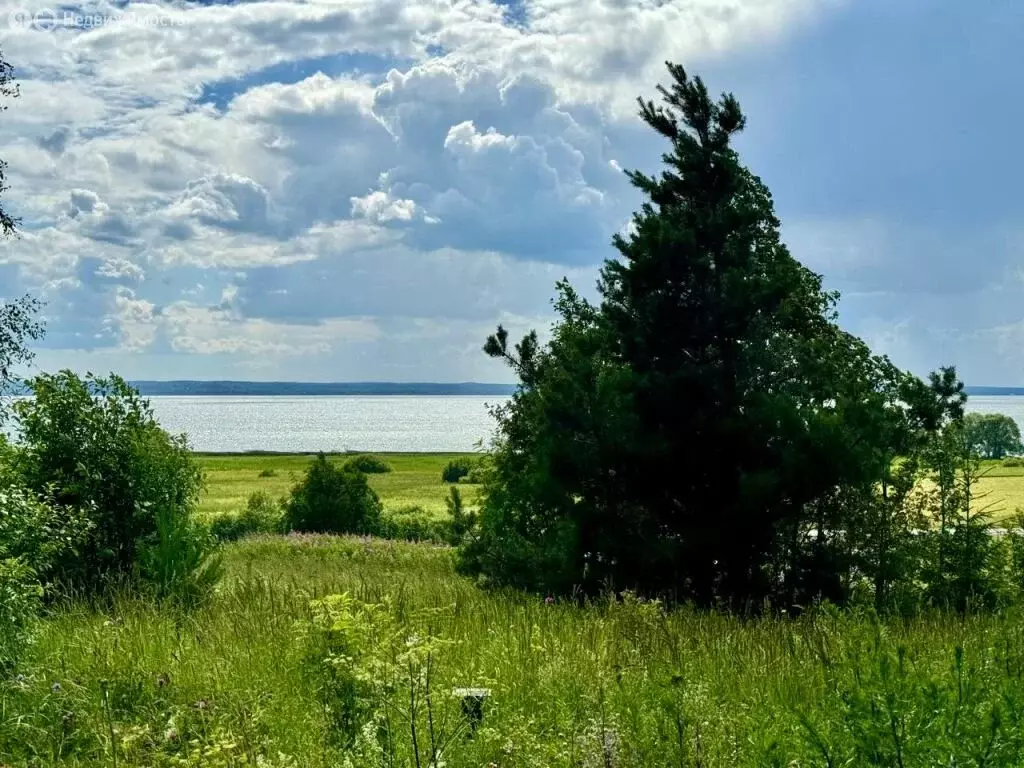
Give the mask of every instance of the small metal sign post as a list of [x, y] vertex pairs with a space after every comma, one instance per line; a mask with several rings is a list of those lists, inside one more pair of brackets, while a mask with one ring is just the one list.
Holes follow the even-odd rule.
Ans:
[[483, 717], [483, 706], [485, 701], [491, 693], [490, 689], [480, 688], [455, 688], [452, 692], [453, 696], [460, 698], [462, 713], [470, 725], [469, 738], [475, 732]]

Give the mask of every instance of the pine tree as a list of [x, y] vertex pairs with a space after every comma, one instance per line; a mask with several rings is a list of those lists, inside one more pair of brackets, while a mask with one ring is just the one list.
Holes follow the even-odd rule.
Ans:
[[835, 324], [836, 295], [823, 290], [821, 278], [796, 261], [782, 243], [771, 197], [764, 184], [742, 165], [731, 143], [746, 121], [732, 94], [713, 100], [703, 82], [670, 63], [671, 87], [660, 89], [663, 105], [640, 99], [640, 117], [671, 144], [661, 176], [628, 175], [648, 200], [634, 217], [630, 235], [613, 240], [621, 256], [605, 263], [599, 284], [601, 306], [592, 306], [562, 282], [552, 340], [543, 348], [532, 333], [512, 350], [502, 327], [484, 346], [487, 354], [505, 359], [518, 374], [521, 386], [509, 405], [498, 411], [499, 431], [493, 474], [485, 490], [479, 534], [464, 551], [463, 566], [498, 581], [544, 590], [637, 587], [711, 603], [753, 608], [763, 601], [841, 597], [849, 556], [839, 535], [865, 507], [911, 432], [907, 396], [919, 397], [923, 383], [904, 374]]
[[[746, 122], [732, 94], [713, 101], [700, 78], [690, 78], [681, 66], [668, 64], [673, 84], [660, 90], [665, 106], [640, 101], [642, 119], [671, 143], [672, 151], [663, 158], [668, 167], [658, 179], [634, 172], [629, 178], [650, 200], [634, 218], [632, 236], [614, 240], [623, 258], [606, 264], [602, 277], [603, 310], [619, 346], [616, 352], [634, 373], [633, 393], [646, 447], [643, 465], [662, 481], [655, 486], [640, 483], [630, 494], [651, 493], [645, 506], [652, 511], [657, 528], [688, 531], [680, 556], [705, 561], [692, 572], [695, 593], [708, 597], [718, 576], [733, 581], [727, 591], [755, 598], [764, 587], [754, 587], [760, 559], [770, 544], [776, 513], [783, 513], [777, 488], [783, 460], [769, 439], [797, 415], [790, 387], [805, 371], [788, 369], [797, 349], [831, 331], [827, 315], [836, 299], [822, 290], [820, 278], [799, 264], [782, 245], [770, 195], [762, 182], [743, 167], [730, 143]], [[701, 520], [717, 519], [719, 525], [704, 525]]]

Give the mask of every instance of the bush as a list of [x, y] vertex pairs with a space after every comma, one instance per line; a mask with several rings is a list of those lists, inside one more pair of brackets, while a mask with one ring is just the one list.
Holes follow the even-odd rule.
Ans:
[[40, 607], [43, 594], [43, 588], [32, 569], [19, 559], [6, 558], [0, 560], [0, 671], [7, 672], [16, 664], [29, 640], [31, 629]]
[[474, 467], [473, 462], [468, 459], [461, 458], [450, 460], [442, 471], [442, 481], [449, 483], [456, 483], [470, 474]]
[[450, 517], [449, 526], [449, 541], [454, 547], [462, 544], [468, 534], [476, 526], [476, 517], [475, 513], [465, 510], [461, 494], [458, 488], [453, 486], [450, 490], [449, 497], [446, 501], [448, 512]]
[[344, 466], [355, 469], [367, 474], [388, 473], [392, 471], [392, 466], [379, 457], [372, 455], [358, 455], [346, 461]]
[[266, 491], [255, 491], [248, 497], [246, 508], [239, 514], [218, 517], [210, 526], [211, 534], [220, 541], [234, 541], [253, 534], [281, 532], [282, 526], [282, 514], [279, 506]]
[[1024, 458], [1016, 457], [1008, 457], [1001, 462], [1001, 466], [1011, 468], [1020, 467], [1024, 467]]
[[187, 608], [194, 607], [211, 595], [223, 572], [221, 556], [213, 552], [215, 542], [210, 534], [189, 516], [181, 514], [171, 506], [163, 506], [156, 513], [157, 532], [140, 547], [139, 570], [159, 600], [168, 600]]
[[302, 480], [294, 486], [285, 505], [285, 526], [287, 530], [303, 532], [370, 534], [375, 533], [379, 528], [382, 509], [378, 496], [369, 486], [365, 474], [347, 465], [340, 469], [329, 462], [321, 452], [310, 466]]
[[271, 468], [267, 468], [260, 471], [258, 476], [261, 478], [273, 477], [277, 474], [275, 470]]
[[383, 538], [407, 541], [428, 541], [440, 543], [447, 543], [451, 537], [448, 521], [438, 520], [430, 516], [420, 506], [412, 506], [406, 508], [385, 513], [382, 517], [376, 534]]
[[7, 669], [16, 662], [28, 640], [31, 627], [40, 606], [46, 580], [60, 559], [72, 552], [88, 533], [90, 523], [76, 510], [56, 507], [38, 499], [31, 491], [11, 483], [11, 477], [5, 476], [0, 495], [0, 669]]
[[56, 568], [62, 559], [73, 556], [88, 536], [92, 525], [86, 514], [78, 509], [58, 506], [40, 499], [31, 491], [5, 480], [0, 487], [0, 558], [16, 559], [31, 569], [40, 582], [50, 582]]
[[[202, 477], [183, 436], [171, 436], [158, 425], [146, 400], [120, 377], [98, 378], [90, 374], [84, 380], [68, 370], [54, 375], [42, 375], [28, 383], [35, 397], [14, 404], [20, 446], [13, 458], [26, 486], [37, 494], [51, 493], [57, 506], [79, 509], [88, 514], [92, 526], [76, 557], [64, 557], [59, 564], [59, 578], [88, 590], [96, 590], [111, 577], [141, 572], [164, 581], [171, 572], [184, 579], [181, 569], [200, 556], [194, 547], [206, 545], [190, 518], [202, 487]], [[148, 548], [147, 565], [139, 570], [140, 549]], [[200, 536], [190, 543], [180, 539], [184, 536]], [[163, 558], [163, 565], [155, 565], [153, 557]], [[182, 548], [173, 557], [168, 548]]]

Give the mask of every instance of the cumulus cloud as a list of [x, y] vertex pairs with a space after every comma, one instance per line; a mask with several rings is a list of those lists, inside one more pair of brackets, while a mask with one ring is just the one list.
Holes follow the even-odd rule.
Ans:
[[167, 217], [178, 221], [172, 223], [187, 224], [190, 217], [203, 224], [230, 230], [249, 232], [266, 232], [272, 228], [269, 197], [266, 190], [252, 179], [237, 174], [217, 173], [189, 183], [178, 199], [167, 208]]
[[[566, 274], [589, 292], [611, 237], [637, 202], [620, 168], [657, 157], [658, 146], [637, 144], [632, 98], [661, 78], [665, 58], [707, 59], [755, 40], [775, 39], [803, 23], [822, 3], [806, 0], [661, 0], [654, 2], [526, 0], [521, 18], [511, 22], [505, 6], [492, 1], [376, 0], [191, 4], [99, 1], [90, 13], [132, 20], [82, 27], [6, 30], [3, 54], [17, 65], [23, 94], [0, 125], [0, 140], [24, 229], [22, 239], [0, 244], [0, 265], [9, 284], [51, 296], [49, 347], [107, 355], [122, 349], [137, 371], [143, 359], [302, 360], [301, 369], [282, 362], [282, 375], [359, 379], [373, 370], [399, 378], [500, 375], [479, 352], [480, 339], [500, 317], [516, 327], [547, 324], [552, 283]], [[359, 73], [330, 65], [358, 53], [383, 63], [379, 73]]]
[[[414, 200], [398, 198], [392, 198], [388, 193], [378, 190], [361, 197], [352, 196], [351, 200], [353, 217], [365, 218], [378, 223], [385, 223], [391, 221], [410, 221], [421, 212]], [[437, 223], [437, 219], [431, 217], [432, 222]]]
[[107, 206], [104, 205], [97, 194], [91, 190], [80, 190], [76, 189], [71, 191], [70, 196], [70, 206], [69, 215], [73, 218], [77, 217], [79, 213], [83, 213], [91, 214], [99, 209], [103, 210], [107, 210]]
[[154, 323], [154, 305], [150, 302], [136, 297], [134, 292], [125, 288], [119, 288], [114, 296], [114, 310], [108, 321], [117, 328], [120, 335], [120, 347], [126, 351], [137, 352], [144, 350], [152, 344], [156, 336], [156, 327]]
[[160, 319], [174, 351], [190, 354], [209, 355], [229, 353], [252, 356], [267, 355], [290, 357], [329, 354], [335, 346], [358, 342], [371, 342], [379, 338], [379, 329], [372, 321], [361, 319], [333, 319], [310, 325], [275, 323], [260, 319], [239, 318], [231, 309], [203, 307], [185, 302], [178, 302], [165, 308]]
[[96, 270], [96, 275], [101, 277], [132, 282], [138, 282], [143, 280], [145, 275], [144, 269], [139, 265], [132, 262], [127, 259], [116, 256], [111, 256], [102, 262]]
[[70, 133], [69, 129], [65, 127], [59, 127], [48, 135], [37, 139], [39, 146], [54, 155], [61, 155], [65, 150], [69, 141]]

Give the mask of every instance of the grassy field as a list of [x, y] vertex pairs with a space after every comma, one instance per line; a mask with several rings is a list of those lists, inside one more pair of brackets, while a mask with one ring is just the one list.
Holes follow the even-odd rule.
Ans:
[[[241, 511], [252, 491], [265, 490], [276, 499], [286, 495], [314, 457], [310, 455], [246, 454], [196, 454], [207, 478], [207, 488], [200, 505], [199, 514], [206, 518]], [[418, 505], [427, 513], [436, 516], [444, 515], [448, 486], [440, 480], [442, 468], [453, 458], [474, 456], [476, 454], [396, 453], [392, 454], [376, 454], [387, 460], [393, 467], [392, 473], [370, 475], [370, 484], [380, 496], [386, 510], [391, 511]], [[1006, 467], [1000, 462], [989, 461], [984, 464], [985, 476], [979, 484], [975, 507], [987, 509], [997, 521], [1012, 516], [1018, 508], [1024, 510], [1024, 467]], [[477, 502], [478, 487], [473, 485], [459, 485], [468, 506]], [[337, 455], [331, 458], [341, 463], [349, 456]]]
[[[0, 674], [0, 766], [271, 768], [563, 768], [894, 766], [1021, 766], [1024, 753], [1024, 623], [1018, 613], [963, 617], [945, 614], [885, 622], [857, 610], [751, 620], [660, 605], [628, 596], [582, 603], [484, 589], [456, 572], [450, 548], [364, 538], [294, 535], [252, 538], [225, 546], [225, 574], [211, 602], [188, 614], [133, 593], [97, 602], [60, 604], [42, 621], [26, 658], [18, 668]], [[254, 489], [284, 495], [312, 456], [199, 456], [209, 482], [202, 512], [209, 517], [238, 510]], [[395, 470], [370, 479], [389, 510], [415, 504], [439, 515], [447, 492], [439, 473], [451, 455], [386, 455]], [[1024, 485], [1024, 469], [996, 467], [985, 480], [985, 488], [1011, 501]], [[459, 689], [484, 689], [486, 693], [479, 724], [467, 716]]]
[[987, 510], [997, 521], [1015, 517], [1017, 510], [1024, 511], [1024, 467], [1005, 466], [1000, 461], [985, 461], [982, 466], [985, 474], [979, 485], [978, 492], [975, 502], [975, 507]]
[[[487, 593], [453, 572], [451, 551], [443, 548], [366, 539], [296, 536], [247, 540], [226, 549], [227, 575], [210, 605], [187, 616], [128, 594], [106, 605], [73, 605], [46, 619], [26, 665], [0, 682], [0, 764], [8, 766], [203, 766], [494, 768], [701, 766], [1017, 766], [1024, 750], [1024, 625], [1015, 617], [938, 617], [886, 624], [865, 615], [826, 612], [814, 617], [745, 621], [712, 613], [672, 610], [633, 599], [577, 605], [522, 595]], [[452, 689], [480, 687], [490, 691], [474, 734]], [[325, 606], [312, 601], [344, 593]]]
[[[285, 495], [302, 475], [314, 456], [308, 455], [246, 454], [233, 455], [216, 454], [197, 454], [197, 458], [206, 476], [207, 486], [198, 513], [206, 518], [242, 510], [250, 493], [263, 489], [277, 499]], [[444, 514], [448, 487], [441, 479], [442, 468], [453, 458], [475, 456], [475, 454], [428, 454], [399, 453], [395, 454], [375, 454], [385, 459], [393, 468], [393, 472], [369, 475], [370, 484], [379, 495], [386, 510], [391, 511], [419, 505], [427, 513], [439, 516]], [[466, 504], [475, 504], [478, 488], [472, 485], [460, 485]], [[350, 456], [337, 455], [330, 457], [340, 464]]]

